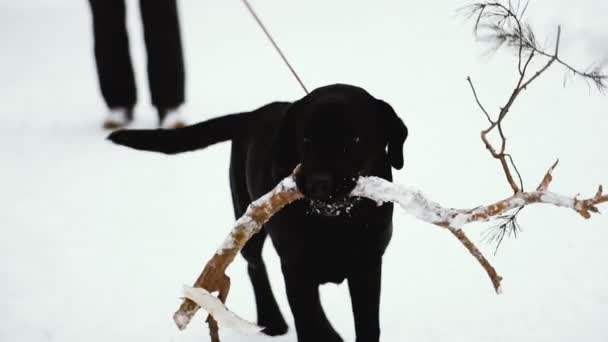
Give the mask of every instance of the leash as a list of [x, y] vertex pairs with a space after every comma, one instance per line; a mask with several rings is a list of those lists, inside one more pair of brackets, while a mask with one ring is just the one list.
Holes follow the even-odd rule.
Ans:
[[295, 70], [289, 62], [271, 35], [248, 1], [249, 0], [242, 0], [242, 1], [258, 24], [281, 57], [306, 94], [309, 94], [309, 92], [298, 75]]

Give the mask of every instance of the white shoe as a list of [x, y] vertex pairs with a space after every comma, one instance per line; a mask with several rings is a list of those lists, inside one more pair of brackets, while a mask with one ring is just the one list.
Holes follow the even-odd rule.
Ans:
[[161, 129], [170, 129], [181, 128], [186, 126], [185, 120], [178, 109], [170, 109], [163, 113], [162, 118], [159, 125]]
[[106, 129], [116, 129], [124, 127], [129, 124], [132, 120], [132, 110], [128, 108], [122, 107], [118, 107], [116, 108], [110, 108], [108, 112], [104, 121], [103, 126]]

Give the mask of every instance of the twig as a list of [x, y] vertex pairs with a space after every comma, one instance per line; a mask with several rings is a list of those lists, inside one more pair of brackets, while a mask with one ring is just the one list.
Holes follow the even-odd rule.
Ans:
[[[499, 161], [509, 185], [514, 194], [521, 192], [524, 188], [521, 175], [512, 156], [507, 151], [507, 139], [502, 126], [504, 120], [519, 95], [545, 72], [556, 62], [575, 75], [594, 83], [601, 92], [605, 90], [608, 77], [598, 66], [587, 72], [580, 71], [559, 58], [561, 35], [561, 26], [557, 27], [554, 51], [548, 52], [539, 46], [534, 32], [529, 24], [524, 21], [524, 16], [530, 2], [526, 1], [521, 12], [519, 0], [515, 5], [509, 0], [506, 5], [498, 1], [483, 1], [464, 8], [466, 17], [475, 17], [474, 34], [480, 39], [480, 29], [487, 29], [490, 33], [490, 38], [495, 44], [496, 50], [504, 44], [517, 50], [517, 67], [519, 75], [516, 85], [509, 96], [505, 104], [500, 109], [495, 120], [492, 117], [481, 103], [474, 85], [470, 77], [466, 77], [477, 104], [488, 120], [490, 125], [481, 132], [481, 138], [486, 148], [490, 152], [491, 156]], [[498, 247], [507, 233], [515, 232], [518, 228], [516, 217], [523, 207], [521, 207], [512, 214], [505, 217], [506, 221], [499, 226]], [[536, 57], [548, 58], [544, 64], [529, 76], [531, 62]], [[500, 141], [499, 147], [494, 147], [487, 136], [496, 129], [498, 130]], [[512, 170], [516, 173], [519, 183], [515, 181]]]
[[[467, 17], [475, 17], [474, 32], [479, 38], [479, 32], [482, 27], [487, 28], [493, 34], [492, 38], [499, 48], [504, 43], [517, 49], [519, 78], [506, 103], [501, 107], [496, 120], [493, 120], [488, 112], [482, 104], [470, 77], [467, 78], [477, 104], [491, 124], [481, 132], [481, 137], [484, 144], [493, 157], [499, 161], [508, 182], [514, 194], [523, 190], [522, 181], [513, 158], [506, 153], [506, 138], [502, 128], [502, 123], [518, 96], [556, 62], [563, 66], [572, 73], [585, 79], [594, 82], [600, 91], [606, 88], [606, 82], [608, 75], [604, 74], [599, 68], [595, 68], [589, 72], [582, 72], [561, 60], [559, 56], [559, 52], [561, 37], [561, 27], [558, 26], [555, 41], [555, 47], [552, 53], [547, 52], [537, 44], [535, 35], [529, 24], [523, 21], [523, 17], [528, 7], [529, 2], [525, 3], [524, 8], [520, 12], [520, 5], [518, 1], [515, 9], [510, 0], [506, 6], [500, 2], [490, 1], [482, 1], [465, 8]], [[549, 58], [544, 65], [530, 76], [528, 76], [529, 67], [536, 56]], [[497, 128], [501, 139], [499, 150], [495, 148], [490, 142], [487, 135]], [[518, 186], [511, 172], [507, 158], [511, 159], [510, 163], [517, 173], [520, 181]]]
[[501, 294], [502, 292], [501, 282], [503, 278], [501, 277], [490, 263], [474, 244], [472, 241], [470, 241], [463, 231], [460, 229], [448, 226], [443, 226], [446, 228], [457, 238], [478, 261], [490, 278], [490, 279], [497, 294]]
[[472, 91], [475, 99], [479, 107], [485, 115], [488, 120], [492, 125], [494, 122], [487, 111], [481, 103], [479, 99], [475, 88], [470, 77], [467, 77], [467, 80], [470, 85]]

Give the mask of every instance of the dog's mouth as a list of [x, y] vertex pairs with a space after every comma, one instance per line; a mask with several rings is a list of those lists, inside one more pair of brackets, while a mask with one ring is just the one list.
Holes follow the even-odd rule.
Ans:
[[314, 180], [323, 182], [323, 178], [319, 177], [315, 178], [313, 172], [312, 176], [305, 177], [300, 173], [301, 177], [296, 177], [296, 183], [303, 193], [305, 197], [306, 208], [307, 214], [311, 215], [332, 217], [341, 216], [350, 216], [352, 211], [361, 200], [359, 197], [351, 197], [350, 194], [355, 187], [360, 173], [355, 176], [329, 177], [331, 181], [323, 187], [322, 191], [319, 191], [319, 183], [313, 183]]
[[356, 205], [362, 200], [360, 197], [350, 197], [346, 196], [346, 197], [337, 198], [337, 199], [322, 200], [307, 198], [305, 199], [307, 203], [307, 213], [313, 215], [333, 217], [340, 216], [350, 216], [351, 212]]

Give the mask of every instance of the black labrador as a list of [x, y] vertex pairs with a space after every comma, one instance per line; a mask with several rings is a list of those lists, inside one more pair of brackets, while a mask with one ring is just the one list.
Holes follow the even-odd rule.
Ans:
[[248, 264], [248, 271], [254, 289], [259, 324], [267, 335], [279, 335], [287, 332], [287, 326], [273, 295], [262, 257], [262, 248], [268, 233], [280, 257], [289, 302], [294, 318], [299, 342], [335, 342], [342, 340], [327, 319], [320, 302], [319, 285], [329, 282], [338, 283], [348, 280], [358, 342], [379, 341], [379, 311], [382, 257], [392, 235], [392, 204], [377, 205], [370, 200], [348, 197], [359, 176], [372, 175], [392, 180], [391, 167], [401, 169], [403, 165], [403, 145], [409, 131], [390, 105], [373, 97], [362, 88], [338, 84], [319, 88], [296, 102], [275, 102], [253, 111], [223, 116], [183, 128], [171, 130], [123, 130], [112, 133], [108, 138], [113, 142], [137, 149], [172, 154], [200, 149], [219, 142], [231, 140], [230, 182], [235, 215], [240, 218], [250, 203], [273, 188], [280, 180], [289, 175], [297, 164], [301, 163], [301, 170], [295, 182], [306, 198], [293, 203], [278, 213], [243, 248], [242, 253]]

